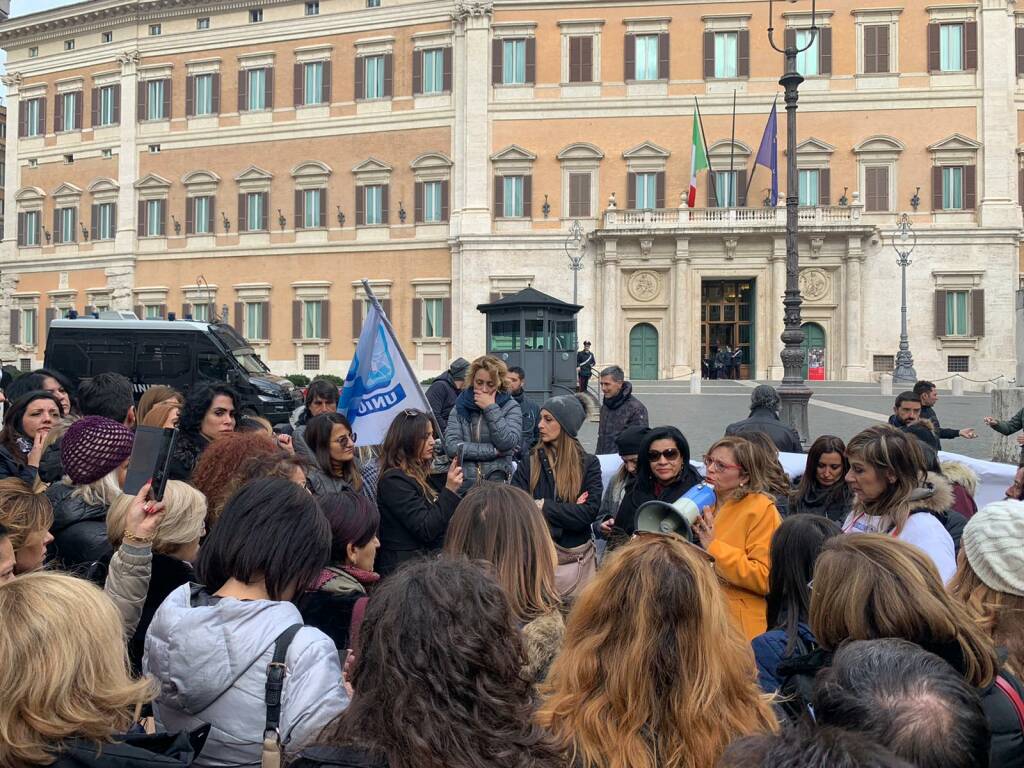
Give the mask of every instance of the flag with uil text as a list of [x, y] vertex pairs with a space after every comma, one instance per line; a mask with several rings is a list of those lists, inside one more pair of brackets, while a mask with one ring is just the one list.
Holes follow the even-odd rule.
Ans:
[[353, 433], [358, 433], [359, 445], [369, 446], [381, 444], [394, 417], [403, 410], [410, 409], [431, 413], [427, 400], [395, 336], [393, 329], [375, 300], [369, 308], [351, 365], [345, 380], [338, 406], [338, 412], [346, 416], [351, 424]]

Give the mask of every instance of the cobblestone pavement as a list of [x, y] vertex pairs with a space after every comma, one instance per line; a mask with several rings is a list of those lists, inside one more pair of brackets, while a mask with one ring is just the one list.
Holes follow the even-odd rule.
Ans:
[[[747, 416], [751, 388], [759, 382], [719, 381], [703, 381], [701, 394], [690, 394], [688, 380], [634, 382], [634, 393], [648, 408], [651, 425], [670, 424], [681, 429], [689, 440], [693, 456], [700, 456], [724, 431], [727, 425]], [[892, 412], [894, 397], [881, 395], [877, 384], [832, 381], [809, 383], [814, 393], [809, 409], [809, 425], [812, 440], [821, 434], [835, 434], [846, 441], [863, 428], [886, 420]], [[960, 439], [943, 441], [943, 449], [981, 459], [991, 459], [992, 439], [995, 433], [983, 424], [983, 417], [990, 414], [991, 399], [989, 394], [971, 392], [955, 398], [947, 391], [940, 390], [936, 411], [944, 427], [974, 427], [980, 436], [974, 440]], [[581, 430], [580, 436], [584, 446], [591, 451], [596, 446], [597, 422], [588, 422]]]

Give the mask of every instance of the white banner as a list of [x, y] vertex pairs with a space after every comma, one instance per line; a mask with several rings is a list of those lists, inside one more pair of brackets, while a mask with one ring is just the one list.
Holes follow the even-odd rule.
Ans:
[[372, 303], [367, 314], [353, 359], [339, 399], [338, 411], [347, 417], [362, 446], [380, 445], [395, 415], [405, 409], [414, 409], [429, 414], [431, 410], [391, 327], [376, 304]]

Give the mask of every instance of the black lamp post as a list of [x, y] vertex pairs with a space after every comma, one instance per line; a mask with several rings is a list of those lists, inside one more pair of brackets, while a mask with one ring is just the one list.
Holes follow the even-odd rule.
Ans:
[[[793, 45], [778, 46], [774, 38], [773, 15], [773, 0], [769, 0], [768, 40], [773, 49], [785, 55], [785, 71], [779, 82], [783, 86], [787, 117], [787, 133], [786, 226], [785, 230], [786, 250], [786, 286], [784, 300], [784, 329], [781, 338], [785, 346], [780, 354], [785, 375], [778, 390], [781, 400], [781, 418], [798, 432], [802, 442], [806, 443], [809, 435], [808, 418], [808, 401], [812, 395], [803, 378], [804, 353], [802, 346], [804, 339], [800, 310], [802, 302], [799, 285], [798, 224], [799, 191], [796, 158], [796, 116], [799, 86], [804, 80], [796, 68], [797, 55], [814, 46], [818, 30], [816, 26], [816, 0], [811, 1], [810, 37], [803, 47], [796, 46], [796, 35], [792, 36]], [[797, 0], [787, 0], [792, 4]]]
[[917, 376], [913, 363], [913, 359], [909, 346], [907, 316], [907, 288], [906, 275], [907, 267], [912, 264], [910, 257], [916, 246], [917, 238], [907, 214], [903, 214], [897, 228], [892, 237], [892, 244], [897, 253], [897, 263], [901, 268], [901, 331], [899, 347], [896, 357], [896, 364], [893, 376], [894, 382], [904, 382], [913, 383], [917, 382]]
[[573, 274], [573, 303], [577, 304], [578, 290], [578, 274], [583, 268], [583, 256], [582, 245], [584, 237], [584, 231], [578, 219], [572, 221], [564, 246], [570, 265], [570, 269]]

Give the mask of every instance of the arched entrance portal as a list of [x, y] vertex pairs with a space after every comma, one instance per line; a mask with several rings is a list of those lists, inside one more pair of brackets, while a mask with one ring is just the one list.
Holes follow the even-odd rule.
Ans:
[[629, 339], [629, 365], [630, 369], [629, 376], [631, 380], [654, 380], [658, 379], [659, 361], [659, 341], [658, 332], [655, 327], [647, 323], [639, 323], [631, 329]]
[[826, 337], [824, 329], [817, 323], [810, 322], [802, 325], [804, 333], [804, 340], [802, 346], [804, 357], [804, 365], [803, 374], [805, 379], [816, 380], [824, 380], [826, 376]]

